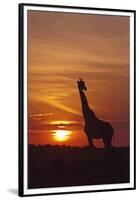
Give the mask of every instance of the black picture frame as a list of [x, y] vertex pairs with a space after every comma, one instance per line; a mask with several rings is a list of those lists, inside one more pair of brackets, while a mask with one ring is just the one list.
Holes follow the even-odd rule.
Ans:
[[[23, 197], [24, 196], [35, 196], [48, 195], [61, 194], [80, 193], [108, 191], [112, 191], [129, 190], [136, 189], [136, 10], [113, 9], [103, 8], [81, 7], [67, 6], [56, 5], [34, 4], [30, 4], [22, 3], [20, 4], [19, 5], [19, 14], [18, 18], [19, 24], [18, 23], [19, 31], [19, 44], [18, 48], [19, 54], [19, 69], [18, 67], [19, 72], [18, 76], [19, 84], [19, 109], [18, 107], [19, 113], [19, 128], [18, 126], [19, 134], [18, 146], [19, 150], [19, 163], [18, 170], [19, 168], [18, 181], [18, 191], [19, 196]], [[24, 91], [25, 87], [24, 77], [26, 72], [24, 67], [25, 63], [25, 55], [24, 51], [25, 45], [24, 29], [25, 15], [25, 8], [30, 8], [31, 6], [32, 10], [34, 8], [56, 8], [63, 9], [63, 13], [65, 8], [66, 9], [70, 9], [74, 11], [76, 9], [81, 11], [101, 11], [105, 13], [106, 12], [113, 12], [114, 15], [115, 13], [116, 12], [125, 13], [128, 15], [127, 16], [131, 14], [133, 18], [133, 34], [132, 32], [133, 38], [133, 66], [134, 70], [133, 75], [134, 76], [133, 85], [134, 90], [133, 93], [134, 94], [133, 101], [133, 115], [134, 119], [133, 121], [134, 139], [133, 144], [134, 142], [133, 153], [134, 154], [133, 161], [133, 182], [131, 187], [115, 188], [108, 188], [96, 189], [90, 190], [92, 189], [85, 190], [69, 191], [67, 188], [67, 191], [63, 191], [58, 192], [54, 191], [46, 193], [44, 192], [40, 192], [42, 193], [36, 192], [26, 193], [25, 191], [24, 184], [26, 180], [25, 181], [24, 166], [25, 160], [24, 156], [25, 152], [25, 142], [24, 134], [25, 116], [24, 108], [25, 104], [25, 95]]]

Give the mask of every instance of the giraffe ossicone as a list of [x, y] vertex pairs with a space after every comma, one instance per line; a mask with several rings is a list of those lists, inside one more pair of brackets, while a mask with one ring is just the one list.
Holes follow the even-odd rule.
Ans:
[[81, 78], [80, 77], [78, 81], [77, 79], [77, 82], [79, 90], [85, 90], [86, 92], [87, 88], [85, 84], [85, 81]]

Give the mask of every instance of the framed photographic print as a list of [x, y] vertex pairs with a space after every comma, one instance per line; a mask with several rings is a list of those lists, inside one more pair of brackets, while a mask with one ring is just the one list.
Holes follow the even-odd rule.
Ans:
[[107, 9], [95, 8], [29, 4], [20, 4], [19, 7], [19, 195], [23, 196], [40, 195], [103, 191], [135, 189], [135, 92], [135, 15], [137, 13], [133, 10]]

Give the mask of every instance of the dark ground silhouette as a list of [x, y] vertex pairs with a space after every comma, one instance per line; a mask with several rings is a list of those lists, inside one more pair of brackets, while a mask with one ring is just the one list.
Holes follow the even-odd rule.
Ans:
[[48, 145], [39, 145], [37, 146], [33, 145], [29, 145], [28, 152], [28, 186], [30, 189], [33, 188], [62, 187], [67, 186], [95, 185], [100, 184], [108, 184], [125, 183], [129, 182], [129, 147], [119, 148], [115, 148], [114, 152], [110, 155], [106, 153], [105, 149], [95, 149], [91, 153], [87, 147], [78, 147], [62, 146], [54, 145], [56, 146]]

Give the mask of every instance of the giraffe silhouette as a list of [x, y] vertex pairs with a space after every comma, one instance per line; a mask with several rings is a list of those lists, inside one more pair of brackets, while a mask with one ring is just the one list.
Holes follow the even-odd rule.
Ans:
[[94, 111], [89, 107], [87, 99], [84, 92], [85, 90], [86, 92], [87, 88], [85, 85], [85, 81], [83, 79], [79, 79], [77, 82], [78, 87], [81, 101], [83, 117], [85, 122], [84, 131], [87, 137], [89, 145], [91, 148], [95, 148], [95, 146], [93, 142], [93, 139], [101, 139], [102, 137], [104, 145], [106, 149], [112, 149], [112, 138], [114, 134], [114, 130], [110, 123], [107, 122], [100, 119], [96, 116]]

